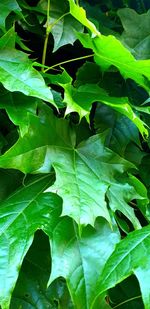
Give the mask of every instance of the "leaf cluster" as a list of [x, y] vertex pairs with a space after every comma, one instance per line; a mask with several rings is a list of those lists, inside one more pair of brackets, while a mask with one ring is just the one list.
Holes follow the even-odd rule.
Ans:
[[0, 5], [0, 230], [0, 305], [2, 309], [21, 309], [43, 308], [78, 309], [141, 308], [150, 309], [150, 285], [149, 281], [150, 263], [150, 210], [149, 206], [150, 184], [149, 176], [150, 148], [150, 108], [149, 104], [150, 80], [150, 6], [147, 0], [108, 0], [104, 1], [70, 0], [59, 1], [53, 0], [28, 1], [24, 0], [5, 0]]

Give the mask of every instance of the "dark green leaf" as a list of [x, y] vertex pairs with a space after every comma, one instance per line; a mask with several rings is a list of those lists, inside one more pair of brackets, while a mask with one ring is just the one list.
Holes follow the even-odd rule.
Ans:
[[146, 13], [142, 14], [138, 14], [135, 10], [127, 8], [122, 9], [118, 10], [118, 13], [117, 13], [120, 18], [124, 28], [124, 32], [121, 36], [121, 40], [130, 50], [134, 56], [138, 59], [149, 59], [150, 57], [150, 51], [149, 53], [150, 47], [150, 31], [149, 27], [150, 21], [150, 10]]

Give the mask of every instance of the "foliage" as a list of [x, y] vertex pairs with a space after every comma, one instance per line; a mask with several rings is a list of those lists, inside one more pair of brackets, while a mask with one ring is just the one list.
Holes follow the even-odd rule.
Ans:
[[149, 282], [150, 254], [150, 210], [149, 205], [150, 183], [149, 179], [150, 115], [149, 99], [150, 85], [150, 36], [149, 27], [150, 13], [148, 1], [114, 0], [99, 1], [81, 0], [66, 0], [62, 1], [50, 0], [29, 1], [25, 0], [5, 0], [0, 6], [0, 175], [0, 305], [2, 309], [19, 309], [44, 308], [76, 309], [143, 308], [150, 309], [150, 286]]

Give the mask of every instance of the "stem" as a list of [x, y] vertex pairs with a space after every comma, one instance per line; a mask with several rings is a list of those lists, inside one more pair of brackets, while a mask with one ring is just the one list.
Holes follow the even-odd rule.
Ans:
[[[42, 64], [45, 65], [46, 56], [48, 43], [49, 35], [51, 31], [51, 27], [49, 25], [50, 9], [50, 0], [48, 0], [47, 9], [47, 14], [46, 29], [46, 34], [44, 44], [43, 51], [42, 60]], [[40, 69], [43, 71], [44, 71], [44, 68]]]
[[80, 57], [67, 60], [56, 64], [50, 67], [45, 70], [44, 71], [45, 74], [47, 71], [52, 69], [58, 66], [60, 66], [64, 64], [76, 61], [84, 59], [89, 58], [94, 56], [94, 54], [90, 54], [92, 55], [88, 55]]
[[141, 298], [141, 295], [137, 296], [136, 296], [129, 299], [123, 302], [122, 302], [114, 307], [112, 308], [115, 309], [133, 300], [135, 300]]

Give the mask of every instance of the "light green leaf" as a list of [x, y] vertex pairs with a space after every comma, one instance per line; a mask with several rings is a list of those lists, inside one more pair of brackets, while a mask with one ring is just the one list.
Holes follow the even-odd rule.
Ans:
[[[53, 238], [51, 242], [52, 266], [52, 271], [50, 279], [50, 282], [61, 276], [65, 278], [76, 309], [77, 308], [87, 309], [92, 307], [91, 305], [97, 293], [96, 288], [97, 281], [106, 262], [113, 250], [120, 237], [115, 225], [113, 232], [105, 220], [99, 218], [96, 223], [95, 228], [89, 226], [83, 229], [82, 236], [79, 238], [76, 224], [70, 218], [62, 218], [56, 226], [53, 233]], [[105, 307], [101, 308], [107, 308], [105, 301]], [[104, 300], [103, 305], [104, 307]]]
[[106, 91], [98, 86], [99, 85], [93, 84], [86, 84], [82, 86], [80, 86], [77, 90], [72, 86], [69, 84], [63, 85], [64, 90], [65, 88], [64, 102], [67, 103], [67, 107], [66, 114], [75, 111], [79, 113], [80, 117], [82, 117], [85, 115], [89, 115], [92, 104], [92, 103], [96, 102], [100, 102], [106, 105], [111, 107], [122, 114], [129, 118], [137, 127], [143, 136], [146, 137], [148, 136], [148, 132], [144, 125], [144, 123], [133, 111], [129, 102], [128, 98], [122, 97], [123, 98], [113, 97], [109, 96]]
[[42, 191], [52, 182], [52, 178], [48, 175], [37, 177], [37, 178], [19, 189], [4, 201], [1, 203], [0, 214], [0, 245], [1, 249], [0, 264], [0, 302], [3, 309], [8, 309], [11, 295], [17, 278], [20, 267], [24, 257], [32, 242], [35, 231], [40, 228], [49, 228], [49, 234], [55, 220], [52, 215], [53, 212], [60, 213], [60, 208], [58, 211], [58, 205], [60, 205], [60, 201], [57, 196], [50, 194], [45, 195], [42, 198]]
[[[120, 210], [124, 213], [133, 224], [135, 228], [140, 227], [138, 220], [135, 215], [133, 209], [127, 205], [130, 200], [135, 199], [144, 199], [146, 204], [146, 196], [140, 195], [138, 193], [130, 183], [130, 179], [125, 176], [125, 173], [135, 166], [130, 163], [104, 146], [105, 140], [105, 135], [95, 135], [75, 148], [75, 138], [74, 133], [70, 127], [68, 121], [55, 117], [47, 106], [42, 105], [41, 112], [39, 108], [39, 117], [29, 114], [29, 125], [28, 132], [22, 137], [20, 137], [16, 144], [0, 157], [0, 167], [7, 168], [13, 168], [18, 169], [25, 173], [42, 172], [49, 173], [53, 164], [56, 174], [56, 181], [54, 185], [47, 190], [58, 193], [63, 199], [63, 209], [62, 214], [71, 216], [80, 225], [86, 225], [89, 223], [93, 225], [97, 216], [103, 216], [111, 223], [110, 217], [106, 202], [106, 194], [109, 199], [113, 211]], [[117, 189], [120, 193], [120, 198], [115, 209], [112, 201]], [[123, 193], [125, 189], [125, 181], [129, 192], [128, 196]], [[37, 137], [37, 132], [41, 133]]]
[[89, 34], [82, 34], [80, 33], [77, 35], [82, 44], [85, 48], [89, 48], [93, 50], [95, 62], [100, 66], [103, 71], [107, 70], [113, 65], [118, 69], [125, 79], [130, 78], [134, 80], [138, 85], [140, 85], [148, 91], [150, 90], [149, 84], [146, 79], [150, 80], [150, 60], [146, 60], [136, 61], [132, 55], [121, 43], [118, 39], [111, 35], [105, 36], [100, 34], [94, 25], [94, 24], [89, 21], [86, 16], [85, 10], [79, 6], [75, 4], [74, 0], [68, 0], [70, 4], [70, 11], [72, 15], [91, 31], [94, 37], [93, 39]]
[[123, 27], [124, 27], [124, 31], [121, 36], [121, 40], [130, 50], [135, 57], [135, 58], [140, 59], [149, 59], [150, 57], [150, 31], [149, 27], [150, 21], [150, 10], [143, 14], [139, 14], [134, 10], [129, 8], [125, 8], [123, 9], [119, 9], [117, 13], [121, 20]]
[[87, 19], [86, 15], [86, 11], [81, 7], [79, 5], [75, 4], [74, 0], [67, 0], [69, 1], [70, 9], [70, 14], [75, 18], [82, 24], [86, 27], [91, 31], [92, 35], [99, 36], [100, 34], [100, 32], [98, 31], [93, 23]]
[[[65, 113], [66, 115], [72, 112], [78, 112], [80, 119], [86, 115], [88, 121], [88, 119], [90, 114], [92, 103], [99, 102], [111, 107], [115, 110], [129, 118], [136, 126], [144, 137], [148, 137], [148, 131], [146, 128], [146, 124], [136, 115], [132, 109], [134, 106], [131, 107], [130, 103], [127, 97], [112, 97], [103, 89], [99, 87], [97, 83], [95, 84], [94, 82], [89, 84], [85, 81], [94, 81], [94, 77], [97, 79], [99, 73], [97, 69], [95, 75], [94, 75], [93, 68], [96, 68], [92, 64], [88, 63], [82, 67], [78, 73], [76, 83], [75, 81], [75, 86], [78, 85], [78, 89], [72, 85], [72, 79], [69, 75], [65, 70], [60, 74], [55, 75], [49, 74], [45, 74], [48, 78], [52, 84], [60, 85], [64, 90], [64, 98], [63, 102], [67, 105], [66, 111]], [[88, 76], [87, 72], [87, 68], [91, 69], [92, 76]], [[82, 81], [79, 80], [82, 79]], [[85, 67], [85, 72], [84, 70]], [[85, 76], [86, 73], [86, 78]], [[136, 110], [136, 105], [135, 108]]]
[[4, 32], [5, 30], [5, 20], [8, 15], [13, 11], [15, 13], [20, 15], [21, 9], [18, 4], [16, 0], [5, 0], [0, 3], [0, 13], [1, 11], [0, 18], [0, 27]]
[[84, 34], [78, 33], [78, 37], [84, 47], [92, 49], [94, 53], [94, 58], [96, 63], [100, 66], [103, 71], [105, 71], [109, 69], [111, 65], [115, 65], [125, 79], [129, 78], [133, 79], [136, 83], [144, 88], [145, 88], [148, 92], [150, 88], [147, 79], [150, 79], [150, 60], [136, 61], [132, 55], [115, 37], [111, 35], [105, 36], [100, 34], [93, 24], [87, 19], [84, 9], [75, 4], [74, 0], [68, 0], [70, 4], [70, 10], [71, 14], [92, 32], [94, 38], [90, 38], [89, 34]]
[[102, 71], [108, 70], [111, 66], [115, 66], [120, 72], [125, 79], [132, 79], [139, 85], [149, 92], [150, 87], [149, 86], [148, 80], [150, 80], [150, 60], [136, 60], [129, 51], [129, 50], [124, 47], [121, 42], [111, 35], [107, 36], [102, 35], [98, 37], [92, 38], [87, 34], [83, 34], [79, 33], [78, 37], [84, 47], [92, 49], [94, 53], [94, 58], [96, 63], [101, 67]]
[[12, 37], [12, 32], [7, 32], [0, 40], [0, 81], [6, 89], [12, 92], [17, 91], [21, 92], [28, 96], [32, 96], [37, 97], [51, 103], [55, 105], [52, 94], [49, 88], [45, 84], [44, 80], [39, 72], [35, 70], [32, 66], [32, 62], [28, 58], [26, 54], [13, 48], [8, 48], [6, 44], [7, 40], [10, 40], [10, 37]]
[[149, 276], [150, 275], [149, 271], [150, 257], [149, 259], [150, 253], [150, 225], [137, 231], [132, 232], [123, 240], [116, 246], [116, 248], [106, 263], [102, 273], [99, 280], [97, 287], [99, 291], [99, 294], [114, 286], [129, 276], [134, 273], [136, 276], [139, 282], [142, 294], [143, 301], [145, 306], [145, 309], [149, 309], [150, 299]]

